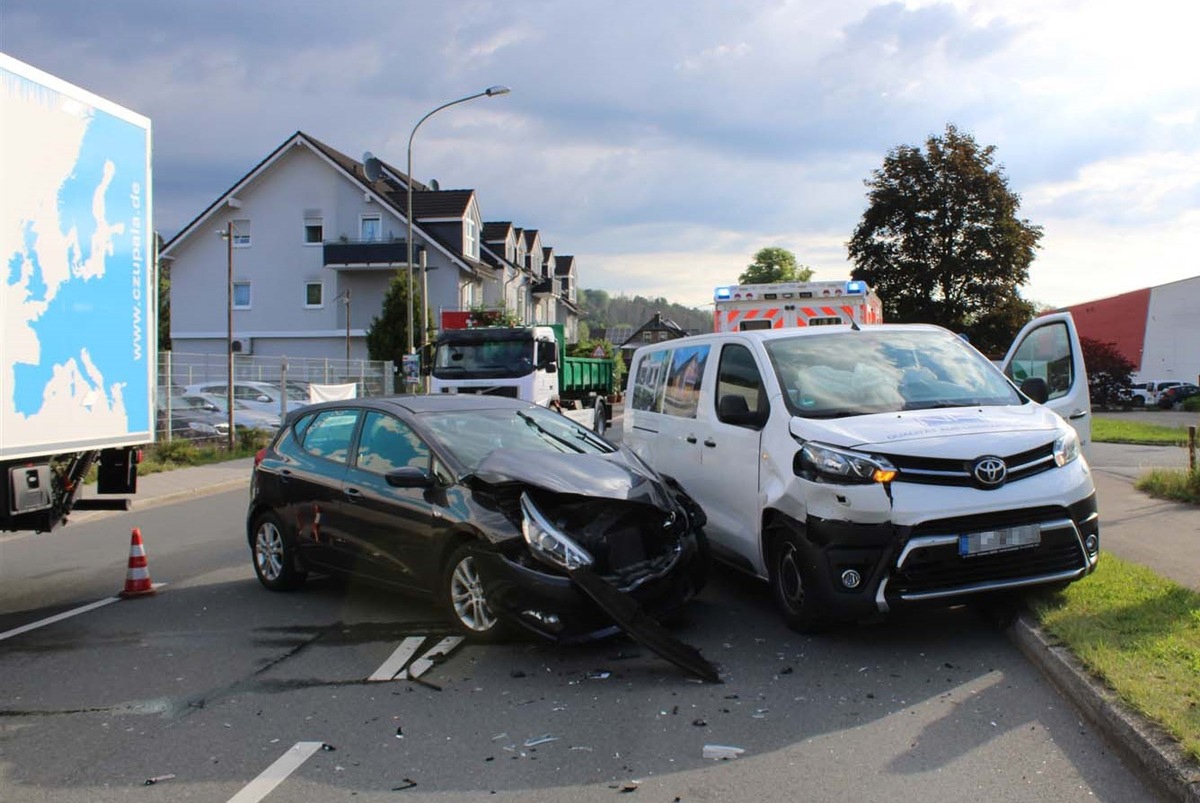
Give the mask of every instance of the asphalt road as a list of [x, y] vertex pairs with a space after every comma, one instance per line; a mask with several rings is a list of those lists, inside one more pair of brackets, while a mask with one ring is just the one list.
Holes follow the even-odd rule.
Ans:
[[[297, 594], [272, 594], [257, 585], [242, 532], [244, 491], [71, 524], [55, 533], [0, 541], [0, 800], [17, 801], [293, 801], [431, 799], [601, 800], [636, 783], [638, 799], [669, 800], [965, 800], [1153, 800], [1153, 796], [999, 630], [970, 608], [925, 611], [815, 637], [801, 637], [782, 626], [762, 588], [721, 572], [692, 606], [676, 633], [719, 665], [724, 684], [700, 684], [624, 638], [570, 648], [528, 643], [462, 646], [416, 681], [368, 681], [409, 637], [425, 636], [421, 653], [446, 633], [435, 608], [379, 589], [317, 580]], [[122, 588], [133, 526], [144, 536], [153, 581], [167, 584], [153, 597], [116, 602], [10, 637], [14, 629], [110, 596]], [[706, 744], [740, 748], [742, 757], [727, 762], [704, 758]]]

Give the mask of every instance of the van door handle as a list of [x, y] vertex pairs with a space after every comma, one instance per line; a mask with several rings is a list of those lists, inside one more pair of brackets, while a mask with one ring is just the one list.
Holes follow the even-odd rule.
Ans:
[[1069, 420], [1078, 420], [1083, 418], [1087, 416], [1088, 411], [1084, 410], [1077, 410], [1072, 412], [1069, 416]]
[[693, 444], [697, 443], [697, 439], [695, 435], [688, 434], [685, 439], [689, 444]]
[[704, 444], [706, 447], [715, 448], [717, 444], [715, 441], [710, 438], [705, 438]]

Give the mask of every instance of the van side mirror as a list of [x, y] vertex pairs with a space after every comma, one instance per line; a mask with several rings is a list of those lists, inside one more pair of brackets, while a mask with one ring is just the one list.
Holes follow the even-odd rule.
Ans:
[[743, 426], [758, 429], [765, 425], [767, 417], [767, 411], [761, 412], [750, 409], [744, 396], [736, 394], [727, 394], [719, 398], [717, 412], [719, 421], [736, 426]]
[[1045, 379], [1038, 377], [1030, 377], [1021, 382], [1020, 389], [1022, 393], [1034, 401], [1040, 404], [1045, 404], [1049, 397], [1049, 390]]

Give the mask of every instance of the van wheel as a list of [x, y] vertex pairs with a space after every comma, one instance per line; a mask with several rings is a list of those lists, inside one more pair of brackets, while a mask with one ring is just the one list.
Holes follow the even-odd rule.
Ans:
[[255, 520], [251, 547], [255, 572], [261, 584], [272, 591], [283, 591], [295, 589], [304, 584], [308, 571], [299, 563], [294, 542], [287, 536], [278, 518], [274, 513], [267, 512], [262, 514]]
[[607, 431], [607, 421], [605, 403], [599, 398], [595, 401], [593, 430], [599, 435], [604, 436]]
[[487, 590], [479, 572], [475, 548], [470, 544], [464, 544], [455, 550], [447, 563], [442, 582], [442, 600], [449, 613], [455, 629], [462, 635], [486, 642], [496, 642], [507, 636], [508, 630], [492, 610], [486, 599]]
[[770, 584], [775, 602], [785, 621], [791, 629], [804, 633], [818, 631], [825, 622], [817, 615], [813, 595], [814, 583], [812, 569], [805, 563], [804, 554], [799, 537], [792, 529], [782, 525], [772, 525], [768, 530]]

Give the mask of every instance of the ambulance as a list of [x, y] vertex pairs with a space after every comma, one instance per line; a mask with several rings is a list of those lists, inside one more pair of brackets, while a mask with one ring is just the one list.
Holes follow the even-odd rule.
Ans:
[[881, 300], [864, 281], [844, 281], [791, 282], [717, 287], [714, 292], [714, 332], [731, 332], [826, 325], [875, 324], [883, 321]]

